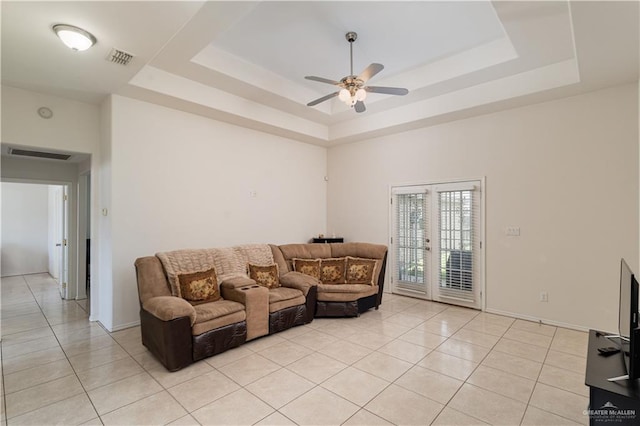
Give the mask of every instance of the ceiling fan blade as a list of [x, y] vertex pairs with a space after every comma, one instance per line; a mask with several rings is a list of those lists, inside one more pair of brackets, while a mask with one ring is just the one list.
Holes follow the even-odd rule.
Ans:
[[357, 78], [365, 82], [367, 81], [385, 68], [383, 65], [378, 63], [371, 63]]
[[364, 102], [361, 101], [357, 101], [354, 106], [354, 108], [357, 113], [361, 113], [367, 110], [366, 109]]
[[339, 92], [335, 92], [317, 99], [308, 103], [307, 106], [314, 106], [320, 103], [330, 99], [338, 95]]
[[394, 95], [400, 95], [402, 96], [408, 94], [408, 89], [404, 88], [389, 87], [373, 86], [367, 86], [363, 88], [368, 92], [385, 94]]
[[314, 76], [306, 76], [303, 78], [310, 80], [325, 83], [334, 85], [338, 85], [340, 83], [337, 81], [328, 79], [320, 77]]

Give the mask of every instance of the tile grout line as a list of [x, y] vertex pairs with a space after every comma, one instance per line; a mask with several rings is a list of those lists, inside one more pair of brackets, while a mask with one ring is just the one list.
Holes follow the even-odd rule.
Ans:
[[[482, 360], [484, 360], [497, 344], [496, 341], [491, 347], [487, 353], [472, 371], [467, 376], [464, 380], [462, 384], [457, 388], [456, 392], [451, 396], [435, 418], [432, 423], [436, 421], [437, 419], [447, 407], [453, 410], [459, 411], [452, 407], [449, 407], [449, 403], [453, 400], [460, 391], [465, 384], [467, 384], [467, 381], [473, 374], [481, 364]], [[457, 330], [443, 342], [432, 351], [436, 351], [438, 347], [439, 347], [450, 339], [472, 321], [479, 316], [482, 311], [480, 311], [467, 321]], [[463, 412], [464, 415], [471, 417], [480, 421], [485, 422], [472, 415]], [[468, 384], [472, 385], [471, 383]]]
[[[96, 414], [97, 418], [100, 418], [96, 409], [84, 386], [80, 380], [75, 369], [71, 363], [58, 338], [58, 337], [43, 310], [27, 280], [22, 276], [34, 300], [38, 306], [53, 335], [57, 342], [65, 357], [64, 359], [67, 361], [73, 372], [84, 393], [91, 404]], [[53, 402], [21, 414], [24, 415], [43, 408], [47, 407], [74, 397], [81, 393], [71, 396], [62, 400]], [[6, 415], [7, 426], [9, 423], [9, 419]], [[55, 379], [44, 383], [48, 383], [59, 379]], [[72, 376], [72, 374], [67, 375], [62, 377]], [[3, 370], [3, 379], [4, 377], [4, 368]], [[29, 387], [39, 386], [41, 384]], [[5, 403], [6, 401], [6, 392], [5, 394]]]
[[527, 410], [530, 405], [531, 399], [539, 381], [540, 376], [549, 352], [554, 339], [557, 332], [557, 326], [554, 330], [553, 336], [551, 336], [551, 340], [546, 350], [545, 355], [542, 361], [540, 369], [536, 377], [534, 387], [531, 392], [528, 399], [526, 404], [527, 408], [523, 414], [520, 420], [519, 424], [522, 424], [526, 415]]
[[[404, 341], [399, 338], [402, 336], [412, 330], [416, 330], [421, 325], [437, 316], [439, 314], [445, 312], [448, 308], [444, 309], [444, 310], [413, 326], [407, 327], [402, 324], [396, 323], [392, 321], [389, 323], [395, 326], [402, 326], [409, 329], [407, 331], [395, 337], [389, 336], [394, 338], [392, 340], [375, 349], [372, 349], [368, 347], [357, 344], [355, 344], [368, 350], [368, 354], [351, 363], [344, 363], [346, 366], [319, 383], [314, 383], [314, 386], [307, 391], [298, 396], [291, 401], [284, 404], [282, 408], [311, 391], [319, 387], [338, 397], [343, 398], [358, 407], [358, 410], [346, 419], [345, 422], [347, 422], [359, 412], [363, 410], [369, 412], [378, 417], [378, 415], [367, 410], [364, 407], [376, 398], [393, 384], [422, 397], [433, 401], [433, 400], [409, 389], [407, 389], [397, 384], [397, 381], [413, 368], [418, 366], [419, 361], [420, 362], [430, 354], [437, 351], [437, 349], [447, 342], [451, 339], [458, 341], [465, 344], [474, 345], [473, 343], [453, 338], [457, 333], [464, 329], [470, 331], [480, 334], [488, 334], [494, 336], [490, 333], [485, 333], [481, 331], [477, 331], [472, 329], [465, 329], [470, 323], [476, 319], [481, 312], [476, 313], [475, 315], [464, 322], [454, 333], [449, 336], [440, 336], [445, 338], [445, 340], [432, 349], [431, 348], [424, 347], [430, 351], [426, 355], [415, 362], [400, 358], [391, 354], [387, 354], [383, 352], [380, 352], [380, 349], [385, 346], [394, 342]], [[360, 371], [363, 371], [368, 374], [372, 374], [354, 366], [358, 362], [362, 359], [375, 353], [391, 357], [392, 358], [412, 365], [398, 377], [389, 383], [381, 390], [372, 397], [363, 405], [357, 404], [354, 402], [337, 394], [329, 389], [322, 386], [322, 384], [344, 371], [347, 368], [352, 367]], [[517, 323], [513, 320], [511, 324], [502, 335], [498, 336], [498, 340], [489, 348], [487, 354], [483, 356], [481, 360], [476, 364], [478, 364], [462, 383], [462, 384], [449, 400], [444, 404], [434, 401], [444, 407], [440, 410], [436, 415], [433, 421], [436, 421], [437, 419], [448, 406], [452, 411], [456, 409], [449, 407], [449, 403], [458, 393], [463, 385], [468, 383], [472, 385], [468, 380], [482, 363], [492, 351], [503, 352], [496, 349], [496, 346], [502, 339], [513, 340], [503, 336], [511, 329], [521, 331], [533, 333], [531, 331], [524, 329], [522, 330], [513, 326]], [[259, 378], [243, 386], [224, 373], [219, 368], [207, 363], [213, 370], [219, 372], [240, 387], [236, 391], [243, 389], [253, 395], [260, 400], [264, 402], [267, 406], [271, 407], [274, 411], [261, 419], [263, 420], [276, 412], [288, 419], [291, 420], [278, 409], [277, 409], [267, 402], [262, 399], [257, 395], [247, 389], [246, 387], [262, 378]], [[175, 399], [165, 386], [160, 383], [158, 379], [151, 374], [149, 369], [145, 368], [138, 359], [134, 358], [111, 333], [107, 332], [113, 341], [126, 353], [128, 357], [132, 359], [141, 367], [143, 371], [150, 375], [154, 381], [160, 385], [160, 388], [170, 394], [175, 401]], [[535, 384], [539, 383], [538, 380], [545, 365], [545, 363], [551, 350], [551, 346], [559, 328], [555, 327], [549, 346], [547, 346], [545, 356], [541, 364], [541, 368], [535, 380]], [[335, 342], [348, 341], [348, 337], [340, 337], [311, 326], [309, 331], [317, 331], [323, 334], [336, 338]], [[268, 374], [272, 374], [283, 369], [284, 369], [298, 376], [299, 374], [287, 368], [292, 364], [298, 361], [296, 360], [289, 364], [285, 365], [278, 365], [278, 369]], [[303, 347], [312, 351], [312, 353], [318, 353], [342, 363], [339, 359], [337, 359], [330, 355], [324, 354], [312, 348], [308, 348], [307, 346], [301, 345]], [[141, 400], [163, 392], [161, 391], [144, 397], [109, 412], [110, 413], [119, 409], [133, 404]], [[521, 418], [521, 422], [523, 421], [533, 393], [533, 391], [529, 396], [523, 415]], [[284, 337], [285, 340], [298, 345], [293, 339], [299, 336], [297, 335], [290, 338]], [[404, 315], [412, 315], [408, 314], [405, 314], [404, 311], [394, 311], [390, 316], [401, 314]], [[176, 400], [177, 403], [192, 417], [192, 412], [197, 410], [189, 411]], [[45, 319], [50, 330], [53, 331], [51, 324], [45, 314]], [[412, 304], [408, 304], [404, 309], [408, 309], [414, 307], [418, 302]], [[268, 359], [262, 355], [257, 351], [250, 349], [252, 353]], [[6, 393], [3, 396], [3, 401], [5, 405], [5, 414], [6, 412]], [[36, 299], [36, 302], [39, 307], [42, 314], [44, 315], [44, 311]], [[59, 342], [58, 337], [54, 332], [54, 335], [59, 346], [61, 347], [60, 340]], [[88, 398], [88, 393], [80, 381], [81, 386]], [[63, 350], [66, 360], [70, 363], [67, 353]], [[375, 318], [376, 321], [384, 322], [384, 318]], [[26, 283], [34, 298], [33, 289]], [[79, 380], [77, 373], [71, 364], [72, 369]], [[215, 400], [216, 401], [232, 393], [231, 392]], [[548, 386], [563, 390], [567, 390], [550, 385]], [[558, 352], [574, 355], [574, 354], [562, 351]], [[500, 396], [498, 393], [485, 389], [488, 391]], [[550, 413], [560, 417], [564, 417], [554, 413]], [[459, 358], [455, 355], [446, 354], [454, 357]], [[473, 418], [476, 418], [465, 413], [462, 413]], [[423, 330], [426, 334], [431, 332]], [[4, 380], [4, 369], [3, 371], [2, 377]], [[556, 367], [568, 371], [562, 367]], [[89, 399], [93, 406], [93, 401], [89, 398]], [[185, 415], [178, 417], [181, 418], [187, 416]], [[512, 354], [506, 353], [512, 356], [517, 356]], [[203, 406], [203, 407], [211, 403], [209, 402]], [[263, 349], [264, 350], [268, 349], [270, 346]], [[183, 383], [191, 379], [186, 379]], [[98, 419], [102, 419], [98, 414]], [[306, 333], [302, 333], [299, 335], [304, 335]], [[94, 411], [97, 412], [94, 405]], [[363, 330], [367, 328], [364, 326]], [[439, 374], [444, 374], [442, 373], [436, 372]], [[4, 421], [8, 423], [7, 419]], [[416, 346], [422, 346], [421, 344]], [[545, 334], [539, 333], [541, 335]], [[406, 342], [412, 344], [411, 342]], [[301, 359], [305, 357], [304, 355]], [[504, 372], [510, 374], [512, 373]], [[305, 356], [311, 355], [309, 354]], [[203, 408], [201, 407], [197, 409]]]
[[[4, 418], [3, 423], [8, 426], [9, 422], [8, 414], [7, 409], [7, 395], [5, 386], [5, 370], [3, 364], [1, 369], [2, 373], [2, 378], [1, 376], [2, 384], [2, 399]], [[3, 355], [4, 349], [4, 344], [0, 341], [0, 364], [4, 359]], [[30, 288], [24, 276], [20, 276], [29, 290], [33, 298], [33, 293]], [[40, 310], [40, 306], [38, 305], [38, 306]], [[37, 305], [37, 300], [36, 303]]]

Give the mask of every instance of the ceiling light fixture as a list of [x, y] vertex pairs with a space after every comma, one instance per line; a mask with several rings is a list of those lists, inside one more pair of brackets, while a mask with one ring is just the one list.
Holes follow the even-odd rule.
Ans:
[[364, 102], [367, 96], [367, 92], [395, 95], [405, 95], [409, 92], [406, 88], [371, 86], [365, 86], [366, 82], [384, 68], [383, 64], [375, 63], [370, 64], [361, 74], [357, 76], [353, 74], [353, 44], [357, 38], [357, 33], [350, 31], [344, 35], [350, 46], [350, 75], [343, 77], [340, 81], [336, 81], [321, 77], [311, 76], [306, 76], [305, 79], [331, 84], [339, 87], [340, 90], [312, 101], [307, 104], [307, 106], [313, 106], [337, 96], [339, 100], [343, 102], [348, 106], [354, 108], [357, 113], [363, 113], [366, 109]]
[[88, 49], [94, 45], [97, 41], [95, 37], [90, 33], [80, 28], [74, 26], [62, 24], [56, 24], [52, 29], [65, 45], [75, 51], [83, 51]]

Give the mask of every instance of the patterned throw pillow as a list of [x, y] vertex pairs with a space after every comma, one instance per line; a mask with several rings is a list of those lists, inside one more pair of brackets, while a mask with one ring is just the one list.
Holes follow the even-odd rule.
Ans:
[[221, 299], [215, 268], [210, 269], [210, 270], [186, 274], [177, 275], [180, 288], [181, 297], [186, 300], [195, 302], [210, 301], [215, 301]]
[[321, 259], [320, 272], [320, 279], [323, 284], [344, 284], [345, 282], [346, 258], [328, 258], [326, 259]]
[[293, 267], [294, 271], [302, 273], [310, 276], [319, 280], [320, 278], [320, 266], [321, 262], [320, 259], [307, 259], [293, 258]]
[[248, 266], [249, 273], [249, 277], [254, 280], [257, 284], [265, 287], [271, 289], [280, 287], [278, 265], [274, 264], [266, 266], [262, 266], [249, 263]]
[[357, 258], [348, 256], [346, 262], [346, 282], [349, 284], [363, 284], [374, 285], [374, 271], [376, 270], [377, 260], [373, 259]]

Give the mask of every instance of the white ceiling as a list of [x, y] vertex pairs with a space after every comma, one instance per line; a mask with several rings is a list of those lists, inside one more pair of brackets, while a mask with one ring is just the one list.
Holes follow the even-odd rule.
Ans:
[[[2, 1], [2, 84], [99, 104], [110, 93], [133, 97], [295, 139], [326, 146], [386, 134], [638, 80], [639, 21], [638, 2], [443, 1], [383, 2], [266, 1], [154, 2], [44, 2]], [[347, 31], [357, 31], [358, 39], [353, 46], [355, 75], [372, 62], [384, 63], [385, 69], [371, 80], [372, 85], [406, 87], [411, 92], [405, 97], [369, 93], [366, 112], [359, 115], [335, 98], [311, 108], [307, 102], [335, 91], [334, 86], [303, 79], [306, 74], [337, 80], [349, 74], [349, 45], [344, 36]], [[99, 42], [87, 52], [72, 52], [61, 44], [50, 29], [56, 22], [79, 26], [93, 33]], [[104, 60], [113, 46], [136, 55], [132, 63], [125, 67]]]

